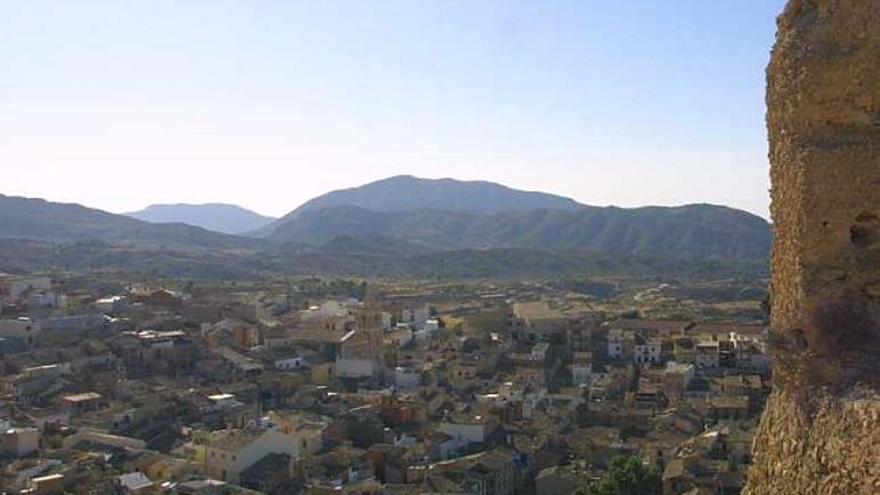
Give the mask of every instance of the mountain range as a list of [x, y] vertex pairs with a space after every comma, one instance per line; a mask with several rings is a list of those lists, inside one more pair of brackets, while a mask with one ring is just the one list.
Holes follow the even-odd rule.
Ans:
[[155, 224], [75, 204], [57, 203], [44, 200], [0, 195], [0, 239], [20, 239], [53, 242], [101, 241], [111, 243], [147, 246], [187, 248], [222, 249], [252, 246], [257, 243], [250, 239], [218, 233], [183, 223], [173, 223]]
[[[528, 274], [531, 266], [542, 274], [587, 269], [600, 261], [609, 271], [681, 266], [681, 262], [765, 266], [772, 238], [769, 224], [760, 217], [732, 208], [705, 204], [670, 207], [623, 208], [586, 206], [563, 196], [517, 190], [492, 183], [421, 179], [409, 176], [398, 176], [350, 189], [339, 190], [314, 198], [276, 221], [232, 205], [157, 205], [127, 215], [117, 215], [76, 205], [0, 195], [0, 239], [47, 243], [99, 243], [126, 263], [137, 264], [143, 253], [181, 269], [197, 264], [209, 273], [211, 263], [224, 263], [222, 273], [237, 272], [230, 265], [248, 263], [239, 270], [334, 272], [358, 275], [382, 266], [381, 274], [406, 276], [437, 272], [465, 276], [469, 273], [490, 275]], [[80, 263], [83, 250], [67, 250], [64, 258], [56, 257], [57, 264]], [[188, 253], [195, 250], [213, 254], [196, 259]], [[0, 269], [11, 264], [0, 252]]]
[[242, 234], [262, 228], [277, 220], [274, 218], [262, 215], [236, 205], [217, 203], [207, 204], [155, 204], [138, 211], [126, 213], [129, 217], [153, 223], [182, 223], [226, 234]]

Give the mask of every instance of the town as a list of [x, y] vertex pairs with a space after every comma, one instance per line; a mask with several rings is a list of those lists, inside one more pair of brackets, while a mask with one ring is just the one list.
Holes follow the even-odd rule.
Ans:
[[745, 483], [754, 432], [771, 387], [764, 292], [733, 282], [476, 282], [465, 284], [305, 278], [215, 282], [114, 275], [66, 274], [0, 275], [0, 316], [2, 459], [0, 490], [10, 494], [88, 493], [217, 495], [222, 494], [572, 494], [601, 479], [623, 459], [635, 459], [658, 478], [664, 495], [737, 494]]

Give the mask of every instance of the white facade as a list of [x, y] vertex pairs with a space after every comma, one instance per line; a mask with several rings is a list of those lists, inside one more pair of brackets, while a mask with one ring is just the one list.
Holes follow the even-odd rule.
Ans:
[[425, 321], [424, 327], [424, 331], [430, 334], [434, 334], [440, 330], [440, 321], [436, 318], [430, 318]]
[[14, 457], [19, 458], [27, 456], [36, 452], [39, 450], [40, 431], [35, 428], [18, 428], [5, 431], [3, 435], [3, 446], [5, 451]]
[[571, 366], [572, 380], [574, 385], [591, 385], [591, 369], [592, 367], [590, 363], [576, 363]]
[[17, 319], [6, 319], [0, 320], [0, 338], [4, 338], [8, 339], [12, 338], [25, 340], [30, 345], [34, 345], [38, 336], [41, 332], [41, 324], [28, 318], [19, 318]]
[[607, 340], [608, 344], [608, 355], [610, 359], [622, 359], [624, 352], [624, 340], [623, 331], [614, 329], [608, 332]]
[[530, 358], [533, 362], [534, 361], [542, 362], [546, 360], [549, 348], [549, 344], [545, 343], [538, 343], [532, 348]]
[[430, 317], [430, 307], [426, 303], [425, 305], [403, 309], [401, 312], [400, 322], [413, 324], [419, 326], [423, 326]]
[[687, 389], [688, 386], [695, 377], [695, 369], [694, 365], [684, 363], [668, 362], [666, 366], [666, 374], [679, 375], [681, 378], [682, 392]]
[[31, 291], [38, 292], [49, 291], [53, 288], [50, 277], [15, 277], [7, 279], [5, 285], [7, 294], [12, 301], [16, 301], [22, 298], [25, 293]]
[[292, 358], [283, 359], [275, 361], [275, 369], [285, 371], [299, 370], [308, 367], [308, 363], [306, 361], [303, 357], [294, 357]]
[[466, 446], [475, 443], [482, 443], [486, 441], [490, 433], [488, 423], [480, 419], [473, 422], [442, 422], [439, 426], [439, 431], [448, 435], [456, 440], [460, 446]]
[[403, 390], [414, 389], [418, 387], [420, 383], [420, 376], [418, 372], [411, 368], [399, 367], [395, 368], [394, 381], [396, 387]]
[[264, 429], [257, 433], [240, 430], [234, 430], [220, 433], [221, 436], [249, 436], [246, 440], [239, 442], [227, 442], [221, 438], [209, 445], [206, 451], [206, 470], [211, 477], [234, 484], [238, 484], [242, 472], [267, 455], [272, 454], [286, 454], [295, 460], [300, 456], [300, 440], [294, 435], [273, 427]]
[[660, 340], [650, 339], [643, 344], [636, 344], [634, 348], [634, 359], [637, 364], [653, 364], [660, 363], [662, 359], [662, 346]]
[[366, 378], [376, 376], [379, 370], [379, 364], [375, 361], [371, 359], [351, 358], [340, 357], [336, 360], [334, 368], [335, 376], [342, 378]]

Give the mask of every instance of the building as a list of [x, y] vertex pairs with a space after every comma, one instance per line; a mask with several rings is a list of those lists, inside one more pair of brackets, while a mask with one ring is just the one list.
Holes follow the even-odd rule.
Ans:
[[298, 459], [300, 455], [300, 444], [295, 436], [277, 427], [253, 426], [241, 429], [225, 430], [214, 433], [206, 449], [206, 471], [211, 477], [234, 484], [240, 484], [241, 474], [247, 469], [265, 457], [271, 454], [285, 454], [293, 459]]
[[710, 340], [705, 340], [703, 341], [699, 341], [696, 346], [696, 364], [697, 368], [705, 370], [714, 370], [720, 368], [720, 347], [718, 341]]
[[24, 342], [27, 346], [31, 347], [35, 345], [42, 330], [40, 323], [25, 317], [14, 319], [0, 319], [0, 338], [5, 339], [12, 339]]
[[513, 333], [519, 340], [534, 341], [546, 339], [555, 339], [564, 340], [568, 338], [569, 320], [564, 313], [550, 307], [546, 301], [536, 301], [534, 302], [518, 302], [513, 305]]
[[480, 415], [473, 416], [459, 415], [455, 415], [444, 420], [439, 424], [439, 431], [457, 440], [461, 448], [474, 444], [485, 444], [495, 432], [498, 425], [494, 419]]
[[592, 368], [593, 364], [592, 353], [588, 352], [576, 352], [573, 357], [571, 366], [572, 382], [575, 385], [590, 385], [591, 383]]
[[14, 457], [19, 458], [25, 457], [35, 453], [39, 450], [40, 431], [35, 428], [14, 428], [5, 431], [3, 434], [3, 450], [8, 454]]
[[646, 338], [637, 337], [634, 349], [634, 361], [638, 364], [658, 364], [662, 362], [662, 342], [660, 339], [652, 338], [644, 339]]

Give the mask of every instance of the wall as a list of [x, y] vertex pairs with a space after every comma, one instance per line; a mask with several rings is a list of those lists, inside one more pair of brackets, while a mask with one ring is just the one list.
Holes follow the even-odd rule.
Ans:
[[754, 460], [745, 493], [880, 494], [880, 358], [880, 198], [880, 3], [873, 0], [791, 0], [778, 22], [777, 40], [768, 71], [768, 118], [772, 187], [772, 213], [775, 235], [772, 263], [772, 335], [770, 340], [774, 361], [774, 390], [755, 439]]

